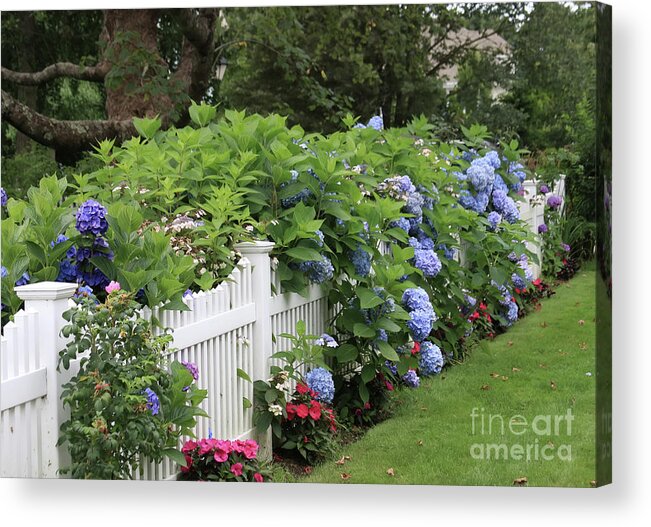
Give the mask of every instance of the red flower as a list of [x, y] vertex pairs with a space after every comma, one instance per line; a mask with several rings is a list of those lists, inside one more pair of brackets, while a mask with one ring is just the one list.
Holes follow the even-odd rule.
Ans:
[[304, 419], [308, 416], [309, 410], [307, 405], [303, 403], [302, 403], [296, 407], [296, 413], [300, 418]]
[[420, 347], [421, 347], [419, 342], [414, 342], [414, 344], [411, 351], [411, 354], [414, 355], [419, 352], [420, 352]]
[[220, 462], [225, 462], [228, 458], [229, 454], [233, 451], [233, 448], [230, 441], [226, 440], [217, 440], [215, 448], [214, 457], [215, 461]]
[[193, 451], [197, 448], [198, 444], [198, 443], [192, 440], [187, 440], [189, 441], [186, 441], [181, 450], [184, 453], [192, 452]]
[[368, 410], [372, 407], [371, 406], [370, 402], [366, 402], [364, 405], [364, 410]]
[[182, 472], [186, 473], [190, 471], [192, 464], [192, 457], [187, 454], [187, 453], [183, 455], [185, 455], [186, 465], [185, 467], [181, 466], [180, 468]]
[[360, 410], [362, 409], [357, 408], [356, 410], [355, 408], [355, 413], [357, 416], [361, 416], [362, 411]]
[[300, 394], [302, 395], [307, 393], [309, 392], [309, 388], [303, 383], [298, 383], [296, 387], [296, 391]]
[[291, 403], [287, 403], [286, 408], [287, 416], [287, 420], [292, 421], [296, 414], [296, 410], [297, 406], [295, 404]]
[[515, 288], [516, 295], [517, 294], [522, 294], [523, 290], [519, 289], [520, 288]]
[[479, 306], [479, 307], [482, 311], [486, 311], [487, 309], [487, 307], [482, 301]]
[[231, 466], [230, 470], [232, 474], [236, 476], [240, 476], [242, 475], [243, 465], [240, 463], [236, 463]]
[[473, 322], [479, 318], [480, 316], [479, 312], [475, 310], [469, 318], [470, 321]]
[[255, 473], [253, 477], [256, 482], [264, 482], [264, 480], [263, 476], [259, 473]]
[[385, 385], [387, 390], [389, 391], [393, 391], [394, 389], [394, 388], [391, 382], [385, 380]]
[[309, 412], [310, 417], [315, 420], [319, 420], [321, 416], [321, 406], [319, 402], [315, 400], [313, 400], [310, 407]]
[[492, 319], [489, 313], [485, 313], [484, 316], [484, 317], [490, 324], [492, 321]]
[[309, 443], [310, 439], [309, 441], [309, 438], [306, 436], [303, 437], [303, 442], [305, 443]]
[[210, 452], [214, 450], [217, 444], [217, 439], [211, 438], [209, 439], [201, 439], [199, 442], [199, 455], [201, 456]]
[[243, 452], [245, 457], [248, 459], [254, 459], [257, 455], [259, 447], [258, 443], [254, 440], [249, 439], [244, 442], [244, 448]]

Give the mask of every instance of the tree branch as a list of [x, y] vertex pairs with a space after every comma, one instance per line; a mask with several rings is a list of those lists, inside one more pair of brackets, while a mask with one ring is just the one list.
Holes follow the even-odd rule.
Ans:
[[214, 41], [214, 35], [215, 23], [218, 17], [219, 9], [215, 8], [209, 8], [207, 9], [184, 9], [174, 10], [174, 14], [178, 21], [185, 37], [201, 54], [206, 55], [211, 53]]
[[110, 67], [105, 63], [87, 67], [65, 62], [60, 62], [48, 66], [44, 69], [38, 72], [29, 73], [25, 72], [18, 72], [2, 67], [1, 72], [2, 80], [21, 85], [34, 86], [39, 85], [56, 78], [62, 77], [66, 77], [95, 82], [103, 82], [103, 81]]
[[1, 110], [2, 118], [26, 135], [42, 144], [61, 151], [79, 151], [87, 149], [90, 143], [108, 139], [115, 139], [119, 143], [137, 133], [131, 120], [116, 121], [104, 120], [91, 120], [63, 121], [47, 117], [33, 110], [2, 90], [1, 95]]

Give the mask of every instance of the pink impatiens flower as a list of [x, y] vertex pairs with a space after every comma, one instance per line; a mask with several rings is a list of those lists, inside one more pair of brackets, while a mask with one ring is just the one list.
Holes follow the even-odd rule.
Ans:
[[226, 440], [217, 440], [215, 445], [214, 456], [215, 461], [220, 462], [225, 462], [228, 458], [229, 455], [233, 450], [232, 446], [230, 441]]
[[243, 465], [240, 463], [236, 463], [231, 466], [230, 471], [236, 476], [241, 476], [242, 474], [243, 469]]
[[255, 473], [253, 477], [256, 482], [264, 482], [264, 480], [263, 476], [259, 473]]
[[120, 283], [115, 281], [111, 281], [105, 288], [106, 293], [110, 294], [111, 292], [120, 290], [122, 288], [121, 287]]

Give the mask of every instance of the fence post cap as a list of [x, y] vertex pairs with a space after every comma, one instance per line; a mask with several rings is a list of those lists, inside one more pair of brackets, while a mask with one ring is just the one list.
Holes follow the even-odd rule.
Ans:
[[269, 253], [275, 246], [274, 242], [266, 241], [254, 241], [252, 242], [240, 242], [235, 245], [235, 249], [240, 251], [243, 254], [262, 254]]
[[46, 281], [15, 287], [14, 290], [19, 298], [23, 300], [57, 300], [70, 298], [75, 292], [78, 286], [76, 283], [66, 283], [49, 281]]

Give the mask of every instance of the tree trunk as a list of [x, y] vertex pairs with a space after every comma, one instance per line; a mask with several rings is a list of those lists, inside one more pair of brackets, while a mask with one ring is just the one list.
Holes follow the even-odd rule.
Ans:
[[105, 10], [104, 15], [104, 26], [101, 38], [106, 44], [103, 60], [109, 62], [111, 69], [105, 80], [106, 96], [106, 111], [108, 120], [122, 121], [137, 117], [150, 117], [167, 114], [173, 105], [170, 96], [163, 92], [168, 66], [158, 53], [157, 28], [158, 14], [157, 10], [135, 9], [137, 10]]

